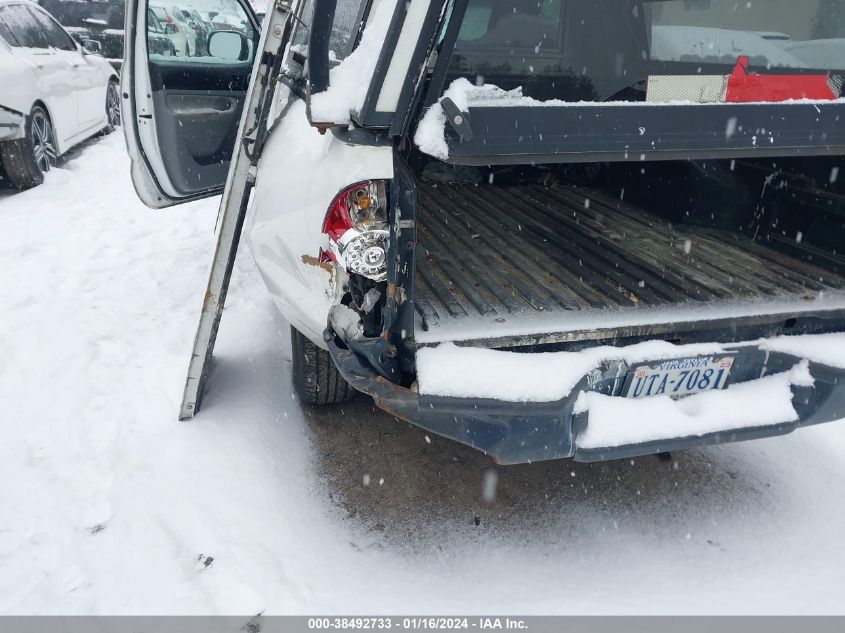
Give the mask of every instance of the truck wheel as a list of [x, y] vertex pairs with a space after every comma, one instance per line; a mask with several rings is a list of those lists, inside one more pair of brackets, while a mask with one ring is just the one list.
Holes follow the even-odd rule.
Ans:
[[8, 178], [12, 185], [19, 189], [28, 189], [43, 183], [43, 174], [56, 164], [58, 153], [56, 148], [54, 131], [49, 117], [44, 109], [39, 106], [34, 106], [27, 120], [25, 129], [26, 138], [0, 143], [0, 156]]
[[329, 353], [316, 345], [296, 329], [291, 326], [291, 337], [293, 361], [293, 379], [295, 388], [300, 398], [309, 405], [323, 405], [340, 403], [350, 400], [356, 393], [353, 387], [346, 382], [335, 366]]

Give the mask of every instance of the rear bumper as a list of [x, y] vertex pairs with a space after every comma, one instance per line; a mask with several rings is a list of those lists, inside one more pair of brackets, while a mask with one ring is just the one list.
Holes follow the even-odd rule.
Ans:
[[0, 107], [0, 141], [8, 141], [23, 138], [25, 135], [25, 116], [21, 113], [8, 109]]
[[[589, 424], [588, 414], [574, 414], [575, 402], [581, 391], [602, 391], [602, 382], [589, 384], [586, 376], [563, 400], [546, 403], [512, 403], [490, 400], [424, 396], [392, 383], [381, 376], [353, 352], [340, 348], [332, 339], [327, 345], [336, 365], [346, 380], [357, 389], [372, 396], [377, 406], [397, 417], [429, 431], [483, 451], [503, 465], [566, 458], [584, 462], [612, 460], [679, 450], [702, 446], [749, 440], [788, 434], [798, 428], [845, 418], [845, 371], [810, 362], [809, 369], [816, 383], [811, 387], [792, 387], [794, 408], [800, 418], [795, 421], [685, 437], [673, 437], [637, 444], [585, 449], [577, 447], [577, 437]], [[744, 348], [744, 354], [764, 356], [768, 374], [787, 371], [802, 359], [788, 354], [762, 352], [753, 348]]]

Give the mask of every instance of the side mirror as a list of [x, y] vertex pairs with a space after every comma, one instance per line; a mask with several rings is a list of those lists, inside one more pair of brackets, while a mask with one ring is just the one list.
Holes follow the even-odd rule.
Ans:
[[177, 32], [176, 27], [177, 26], [171, 23], [165, 23], [164, 26], [164, 33], [167, 35], [172, 35], [176, 33]]
[[249, 57], [249, 45], [247, 37], [243, 34], [235, 31], [213, 31], [208, 38], [208, 51], [210, 56], [223, 60], [232, 61], [246, 61]]
[[102, 47], [101, 43], [97, 40], [89, 39], [83, 39], [81, 42], [84, 53], [88, 54], [92, 54], [101, 55], [102, 51]]

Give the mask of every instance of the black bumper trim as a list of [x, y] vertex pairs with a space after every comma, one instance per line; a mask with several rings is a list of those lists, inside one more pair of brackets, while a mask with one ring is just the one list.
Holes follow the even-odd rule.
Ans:
[[[810, 371], [816, 381], [813, 387], [793, 387], [793, 406], [800, 417], [797, 421], [725, 431], [697, 436], [670, 438], [637, 444], [591, 449], [577, 448], [576, 437], [588, 424], [587, 414], [573, 414], [574, 405], [580, 391], [595, 390], [584, 377], [563, 400], [545, 403], [516, 403], [491, 400], [424, 396], [388, 381], [352, 351], [339, 347], [333, 337], [327, 344], [336, 366], [347, 381], [356, 389], [371, 396], [377, 406], [394, 416], [429, 431], [485, 452], [500, 464], [513, 464], [567, 458], [582, 462], [607, 461], [728, 443], [785, 435], [801, 427], [845, 419], [845, 370], [810, 362]], [[772, 374], [787, 370], [802, 360], [789, 354], [771, 353], [767, 355]]]

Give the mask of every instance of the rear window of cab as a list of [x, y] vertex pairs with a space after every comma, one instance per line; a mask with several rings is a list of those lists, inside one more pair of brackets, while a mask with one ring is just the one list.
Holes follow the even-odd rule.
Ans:
[[845, 73], [845, 0], [756, 0], [752, 3], [726, 0], [469, 0], [460, 28], [448, 72], [449, 81], [462, 76], [478, 86], [489, 82], [509, 91], [520, 86], [524, 95], [540, 100], [587, 101], [646, 101], [646, 83], [651, 75], [729, 75], [742, 56], [749, 58], [749, 70], [761, 73], [828, 73], [835, 78]]

